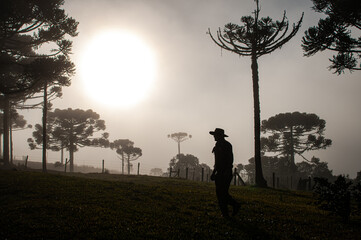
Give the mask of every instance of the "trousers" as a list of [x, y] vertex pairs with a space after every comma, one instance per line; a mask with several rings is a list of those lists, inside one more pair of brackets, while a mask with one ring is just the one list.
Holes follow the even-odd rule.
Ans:
[[223, 215], [228, 216], [228, 205], [230, 205], [234, 207], [237, 203], [232, 197], [229, 193], [229, 190], [230, 184], [232, 180], [233, 175], [232, 174], [232, 168], [230, 171], [226, 171], [215, 176], [216, 193], [217, 197], [219, 206], [221, 211]]

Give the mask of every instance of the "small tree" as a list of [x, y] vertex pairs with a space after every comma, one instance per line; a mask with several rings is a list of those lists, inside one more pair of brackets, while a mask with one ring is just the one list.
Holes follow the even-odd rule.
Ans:
[[127, 164], [128, 176], [130, 173], [131, 161], [135, 161], [136, 160], [140, 157], [142, 156], [142, 151], [140, 148], [134, 147], [134, 142], [133, 142], [128, 139], [118, 139], [111, 143], [110, 144], [111, 149], [115, 149], [117, 154], [120, 155], [119, 159], [120, 158], [122, 162], [122, 174], [124, 174], [124, 164], [126, 160]]
[[188, 173], [193, 175], [194, 173], [194, 178], [196, 179], [200, 179], [201, 177], [201, 172], [203, 167], [204, 173], [209, 172], [210, 172], [210, 168], [207, 164], [201, 163], [200, 165], [199, 160], [196, 156], [195, 156], [191, 154], [180, 154], [170, 160], [170, 167], [175, 170], [180, 171], [180, 176], [178, 177], [186, 177], [186, 169], [188, 169]]
[[254, 16], [243, 16], [241, 19], [243, 26], [231, 23], [226, 24], [223, 32], [219, 29], [215, 38], [208, 29], [208, 32], [212, 40], [220, 47], [228, 51], [233, 52], [241, 56], [251, 56], [251, 64], [253, 88], [254, 112], [254, 129], [255, 151], [256, 185], [262, 187], [266, 187], [267, 183], [264, 178], [262, 173], [261, 156], [260, 127], [260, 111], [259, 88], [258, 63], [258, 58], [266, 54], [269, 54], [279, 48], [280, 48], [294, 36], [298, 31], [301, 25], [303, 14], [296, 26], [295, 23], [289, 35], [286, 35], [289, 25], [284, 12], [283, 20], [274, 22], [270, 17], [259, 18], [260, 9], [258, 0], [256, 0], [256, 9], [254, 12]]
[[308, 177], [315, 178], [315, 177], [328, 179], [330, 180], [334, 178], [332, 172], [333, 171], [328, 168], [328, 164], [329, 163], [320, 161], [320, 159], [313, 156], [310, 162], [303, 161], [299, 163], [296, 164], [297, 168], [298, 171], [306, 177]]
[[[96, 147], [109, 147], [109, 140], [108, 142], [109, 133], [102, 133], [102, 137], [93, 137], [93, 134], [105, 130], [105, 121], [100, 119], [100, 115], [90, 109], [85, 111], [80, 109], [73, 109], [69, 108], [64, 110], [56, 109], [48, 114], [48, 126], [47, 135], [49, 140], [52, 139], [47, 146], [52, 150], [59, 151], [64, 146], [69, 152], [70, 172], [73, 172], [74, 168], [74, 153], [81, 147], [89, 146]], [[34, 147], [43, 143], [43, 134], [40, 125], [37, 125], [37, 131], [33, 132], [34, 139], [30, 138], [28, 141], [31, 149], [34, 149]]]
[[354, 34], [361, 29], [361, 2], [358, 0], [311, 0], [314, 4], [313, 9], [317, 12], [323, 13], [328, 16], [324, 19], [320, 19], [317, 26], [311, 27], [305, 32], [305, 35], [302, 40], [302, 46], [305, 53], [304, 55], [308, 57], [325, 50], [337, 53], [332, 59], [328, 59], [332, 62], [328, 69], [335, 71], [338, 74], [344, 73], [344, 69], [348, 69], [350, 72], [354, 70], [361, 70], [361, 37], [356, 38]]
[[142, 150], [139, 148], [132, 145], [128, 145], [121, 151], [125, 154], [127, 162], [128, 170], [128, 176], [130, 173], [131, 163], [129, 163], [138, 159], [138, 158], [142, 156]]
[[163, 170], [160, 168], [152, 168], [150, 171], [150, 175], [157, 176], [162, 176], [163, 174]]
[[173, 139], [176, 143], [177, 141], [178, 147], [178, 154], [180, 154], [180, 143], [189, 139], [192, 138], [192, 135], [188, 135], [187, 133], [183, 132], [179, 132], [177, 133], [169, 134], [168, 137], [169, 138]]
[[307, 160], [303, 155], [304, 152], [326, 148], [332, 145], [332, 140], [324, 138], [324, 132], [326, 124], [325, 120], [319, 118], [316, 114], [311, 114], [295, 112], [291, 113], [281, 113], [262, 121], [262, 132], [270, 136], [262, 138], [263, 151], [277, 153], [286, 157], [289, 159], [290, 165], [295, 171], [295, 155], [297, 154]]

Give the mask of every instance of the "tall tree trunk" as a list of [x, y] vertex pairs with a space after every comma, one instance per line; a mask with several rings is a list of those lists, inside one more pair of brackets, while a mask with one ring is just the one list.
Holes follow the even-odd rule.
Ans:
[[122, 154], [122, 173], [124, 176], [124, 154]]
[[9, 165], [9, 129], [10, 111], [10, 105], [9, 96], [5, 94], [4, 97], [4, 107], [3, 126], [3, 137], [4, 135], [3, 144], [3, 160], [5, 165]]
[[61, 147], [61, 161], [60, 162], [62, 166], [64, 162], [64, 149], [62, 145]]
[[44, 81], [44, 90], [43, 109], [43, 122], [42, 120], [43, 128], [43, 139], [42, 160], [42, 166], [43, 172], [45, 172], [47, 171], [46, 166], [47, 161], [46, 157], [47, 139], [47, 112], [48, 108], [47, 91], [47, 81]]
[[3, 155], [2, 150], [2, 141], [3, 135], [0, 131], [0, 159], [1, 159]]
[[72, 173], [74, 170], [74, 154], [73, 145], [72, 142], [69, 150], [69, 156], [70, 154], [69, 159], [70, 157], [69, 161], [70, 159], [70, 172]]
[[130, 175], [130, 157], [129, 155], [127, 160], [128, 166], [128, 175]]
[[13, 139], [12, 124], [12, 117], [10, 117], [9, 132], [10, 153], [10, 163], [13, 164], [14, 157], [13, 152]]
[[295, 164], [295, 159], [294, 144], [294, 140], [293, 136], [294, 134], [293, 130], [294, 132], [293, 126], [291, 126], [290, 133], [290, 142], [291, 160], [290, 167], [292, 172], [295, 172], [297, 168]]
[[69, 147], [69, 156], [70, 168], [70, 172], [73, 172], [74, 170], [74, 152], [75, 148], [74, 144], [73, 127], [73, 123], [71, 126], [69, 140], [70, 138]]
[[261, 122], [260, 117], [260, 111], [259, 88], [258, 66], [256, 53], [253, 50], [252, 57], [252, 62], [251, 66], [252, 70], [253, 90], [254, 106], [254, 128], [255, 150], [255, 172], [256, 178], [255, 176], [256, 185], [260, 187], [267, 187], [267, 183], [263, 176], [262, 169], [261, 158], [261, 154], [260, 131]]

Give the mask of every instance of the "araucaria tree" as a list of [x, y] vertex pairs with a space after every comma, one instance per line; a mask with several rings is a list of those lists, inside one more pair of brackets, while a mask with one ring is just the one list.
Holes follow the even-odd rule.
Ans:
[[357, 0], [311, 0], [314, 4], [313, 8], [316, 12], [323, 13], [328, 16], [324, 19], [320, 19], [317, 26], [311, 27], [305, 32], [305, 35], [302, 40], [302, 46], [305, 53], [304, 55], [308, 57], [325, 50], [331, 51], [336, 53], [331, 60], [330, 70], [334, 70], [338, 74], [344, 73], [344, 70], [348, 69], [350, 71], [357, 70], [361, 70], [361, 37], [357, 35], [361, 29], [361, 1]]
[[266, 54], [268, 54], [283, 46], [287, 42], [295, 35], [300, 28], [303, 17], [303, 14], [297, 24], [293, 24], [292, 30], [287, 34], [289, 27], [289, 23], [284, 12], [283, 17], [281, 21], [274, 21], [269, 17], [259, 18], [260, 9], [258, 0], [256, 0], [256, 9], [253, 16], [244, 16], [240, 19], [243, 25], [239, 25], [231, 23], [226, 24], [222, 32], [219, 28], [215, 37], [213, 36], [210, 30], [208, 32], [212, 40], [220, 47], [228, 51], [233, 52], [241, 56], [247, 56], [251, 57], [251, 64], [253, 88], [254, 112], [254, 129], [255, 151], [256, 185], [262, 187], [266, 187], [267, 183], [262, 174], [261, 157], [260, 130], [260, 110], [259, 89], [258, 58]]
[[[89, 146], [96, 147], [109, 147], [109, 143], [108, 138], [109, 134], [104, 132], [102, 133], [101, 137], [93, 137], [93, 134], [106, 130], [105, 121], [100, 119], [100, 115], [90, 109], [85, 111], [80, 109], [73, 109], [69, 108], [64, 110], [56, 109], [48, 114], [48, 122], [49, 122], [47, 131], [48, 135], [48, 139], [53, 139], [49, 141], [47, 147], [53, 150], [60, 150], [61, 146], [66, 148], [69, 152], [70, 172], [73, 172], [74, 168], [74, 153], [81, 147]], [[33, 132], [34, 139], [28, 139], [29, 145], [33, 149], [38, 145], [42, 144], [42, 128], [37, 128], [37, 131]]]
[[138, 158], [142, 156], [142, 151], [139, 147], [134, 147], [134, 142], [131, 141], [127, 139], [118, 139], [113, 142], [109, 144], [112, 149], [115, 149], [117, 154], [121, 156], [119, 157], [122, 161], [122, 174], [124, 174], [124, 162], [127, 161], [127, 165], [128, 175], [130, 174], [130, 169], [131, 163], [129, 162], [137, 160]]
[[[68, 57], [71, 51], [72, 43], [67, 37], [75, 37], [77, 34], [77, 22], [66, 14], [61, 7], [64, 3], [64, 0], [48, 0], [44, 1], [32, 0], [2, 0], [0, 3], [0, 96], [4, 96], [4, 118], [3, 122], [4, 128], [4, 160], [6, 165], [9, 161], [9, 116], [11, 99], [20, 95], [32, 94], [38, 90], [40, 86], [51, 85], [55, 79], [60, 82], [64, 82], [74, 68]], [[43, 170], [46, 170], [46, 159], [43, 159]], [[54, 47], [50, 51], [48, 47], [42, 48], [43, 45]], [[47, 109], [46, 104], [44, 100], [44, 109]]]
[[266, 137], [262, 138], [263, 151], [277, 153], [287, 158], [289, 162], [289, 166], [295, 170], [296, 169], [295, 160], [295, 156], [296, 154], [307, 160], [303, 155], [305, 152], [315, 150], [328, 148], [332, 144], [332, 140], [324, 138], [324, 132], [326, 124], [325, 120], [321, 119], [315, 114], [311, 114], [296, 112], [291, 113], [281, 113], [262, 121], [262, 132], [269, 135]]

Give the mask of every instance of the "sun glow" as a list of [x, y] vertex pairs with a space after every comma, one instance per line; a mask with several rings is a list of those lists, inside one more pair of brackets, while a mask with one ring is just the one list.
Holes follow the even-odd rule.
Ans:
[[154, 81], [156, 65], [153, 53], [149, 47], [145, 43], [135, 36], [125, 32], [117, 31], [108, 31], [100, 34], [89, 42], [91, 43], [86, 47], [80, 67], [80, 71], [87, 93], [95, 100], [109, 106], [129, 107], [133, 106], [146, 97]]

